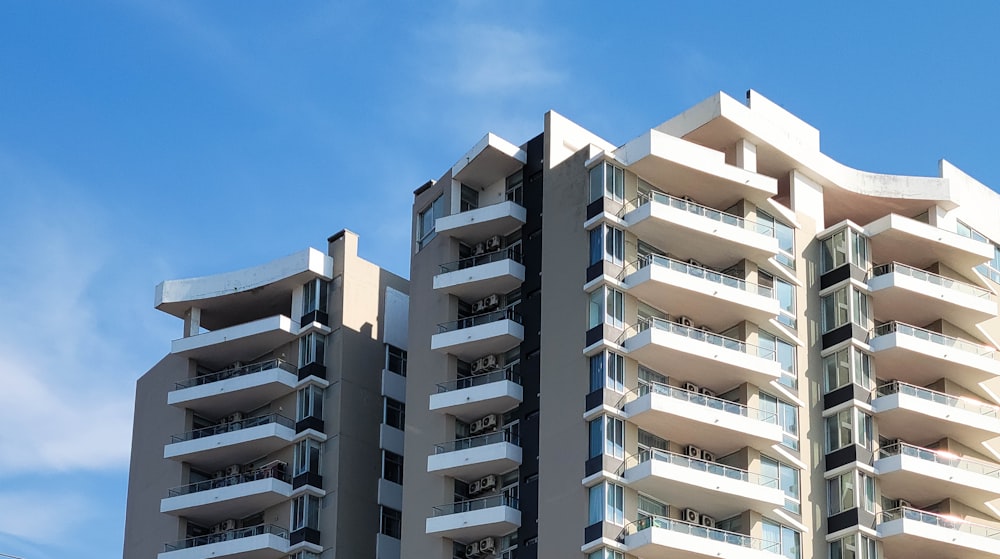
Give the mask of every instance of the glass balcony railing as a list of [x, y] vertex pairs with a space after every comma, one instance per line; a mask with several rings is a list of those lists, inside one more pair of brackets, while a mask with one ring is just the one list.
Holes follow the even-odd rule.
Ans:
[[171, 443], [175, 443], [197, 439], [240, 430], [267, 424], [276, 423], [280, 425], [294, 429], [295, 423], [293, 419], [275, 413], [265, 415], [247, 418], [237, 421], [229, 422], [193, 430], [182, 434], [171, 436]]
[[503, 494], [488, 497], [477, 499], [462, 501], [450, 504], [436, 506], [432, 508], [434, 517], [468, 512], [503, 506], [519, 509], [519, 499]]
[[626, 339], [648, 329], [655, 329], [686, 337], [696, 341], [708, 343], [716, 346], [750, 355], [754, 355], [769, 360], [776, 360], [776, 354], [775, 350], [752, 345], [740, 340], [713, 333], [706, 330], [686, 326], [661, 318], [650, 318], [646, 319], [639, 319], [637, 325], [626, 330], [619, 339], [617, 343], [621, 343]]
[[618, 538], [619, 542], [624, 543], [625, 537], [651, 528], [658, 528], [677, 533], [684, 534], [733, 545], [777, 554], [780, 553], [780, 544], [738, 533], [726, 531], [659, 516], [647, 516], [625, 526]]
[[285, 472], [285, 465], [281, 463], [280, 467], [261, 468], [248, 473], [244, 473], [201, 481], [169, 489], [168, 496], [173, 497], [191, 494], [223, 487], [265, 479], [275, 479], [291, 484], [291, 476]]
[[714, 462], [698, 459], [675, 453], [658, 449], [653, 449], [641, 452], [637, 455], [626, 458], [619, 470], [617, 475], [621, 475], [628, 469], [648, 461], [662, 462], [743, 482], [774, 488], [778, 488], [778, 479]]
[[758, 285], [736, 277], [723, 274], [714, 270], [684, 262], [671, 258], [659, 255], [649, 255], [639, 258], [625, 267], [619, 279], [623, 279], [628, 274], [651, 265], [656, 267], [678, 272], [694, 277], [704, 279], [713, 283], [738, 289], [745, 292], [771, 298], [776, 298], [772, 288]]
[[514, 383], [520, 385], [521, 381], [518, 363], [513, 363], [494, 371], [461, 378], [443, 383], [437, 384], [437, 393], [443, 393], [478, 386], [489, 384], [506, 380]]
[[519, 445], [519, 438], [517, 434], [509, 431], [498, 431], [492, 433], [459, 439], [434, 445], [435, 449], [435, 454], [440, 454], [472, 448], [484, 446], [497, 443], [507, 442], [515, 445]]
[[522, 320], [520, 314], [510, 308], [495, 311], [463, 318], [457, 320], [439, 324], [439, 333], [443, 333], [491, 323], [503, 320], [512, 320], [518, 323]]
[[991, 359], [998, 359], [997, 352], [991, 347], [964, 340], [899, 322], [890, 322], [878, 326], [871, 331], [871, 338], [876, 338], [883, 335], [887, 335], [895, 332], [904, 335], [928, 341]]
[[665, 205], [707, 218], [717, 222], [733, 226], [770, 237], [776, 237], [774, 226], [764, 223], [757, 222], [741, 217], [730, 214], [705, 206], [696, 203], [692, 201], [657, 192], [653, 192], [649, 194], [641, 194], [630, 203], [625, 205], [621, 211], [619, 217], [630, 211], [641, 207], [651, 202]]
[[890, 445], [879, 450], [879, 458], [885, 458], [897, 455], [909, 456], [930, 462], [956, 468], [980, 475], [1000, 479], [1000, 464], [993, 463], [955, 455], [947, 452], [924, 448], [900, 442]]
[[165, 544], [165, 552], [174, 551], [196, 547], [226, 541], [268, 534], [272, 534], [284, 539], [288, 539], [288, 531], [278, 526], [269, 524], [259, 525], [216, 533], [192, 537], [175, 542]]
[[1000, 408], [963, 397], [959, 397], [898, 381], [892, 381], [877, 387], [877, 396], [885, 396], [897, 393], [916, 397], [931, 402], [948, 406], [953, 408], [960, 409], [995, 419], [1000, 418]]
[[717, 397], [711, 396], [656, 382], [649, 382], [625, 394], [616, 406], [623, 411], [626, 404], [650, 393], [659, 394], [712, 409], [772, 424], [777, 424], [777, 414], [754, 408]]
[[519, 263], [522, 262], [521, 251], [519, 246], [518, 246], [480, 255], [467, 257], [456, 261], [440, 265], [440, 273], [446, 273], [469, 268], [490, 263], [509, 259]]
[[953, 517], [923, 511], [907, 507], [902, 507], [882, 512], [879, 517], [879, 522], [886, 522], [899, 519], [911, 520], [960, 532], [996, 540], [1000, 540], [1000, 529], [969, 522]]
[[297, 367], [281, 359], [274, 359], [238, 367], [232, 367], [204, 375], [200, 375], [182, 382], [176, 383], [176, 389], [182, 389], [211, 383], [227, 379], [256, 373], [271, 369], [278, 368], [294, 374], [297, 373]]
[[879, 265], [872, 268], [871, 278], [891, 273], [896, 273], [914, 278], [918, 280], [959, 292], [971, 295], [978, 298], [991, 299], [991, 294], [988, 290], [923, 270], [895, 262], [887, 264]]

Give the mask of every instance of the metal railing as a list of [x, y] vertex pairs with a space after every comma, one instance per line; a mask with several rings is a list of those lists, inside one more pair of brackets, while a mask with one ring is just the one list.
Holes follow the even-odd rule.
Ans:
[[659, 516], [648, 516], [625, 526], [618, 537], [619, 542], [624, 543], [625, 537], [652, 528], [657, 528], [707, 539], [728, 544], [773, 553], [780, 553], [780, 544], [738, 533], [717, 529]]
[[468, 257], [455, 261], [439, 265], [441, 274], [469, 268], [490, 263], [509, 259], [519, 263], [522, 261], [520, 246], [515, 246], [475, 256]]
[[182, 389], [211, 383], [227, 379], [256, 373], [272, 369], [278, 368], [294, 374], [297, 373], [297, 366], [278, 358], [238, 367], [232, 367], [204, 375], [197, 376], [188, 380], [175, 383], [176, 389]]
[[285, 472], [285, 466], [262, 468], [249, 472], [205, 480], [168, 489], [168, 497], [173, 497], [195, 493], [265, 479], [275, 479], [291, 484], [291, 476]]
[[658, 318], [650, 318], [648, 319], [640, 319], [636, 325], [629, 328], [619, 337], [618, 342], [620, 344], [629, 338], [651, 328], [683, 336], [696, 341], [704, 342], [727, 349], [775, 361], [777, 356], [775, 350], [752, 345], [740, 340], [713, 333], [709, 331], [681, 325], [666, 319]]
[[711, 396], [656, 382], [641, 385], [637, 388], [626, 393], [619, 401], [616, 407], [624, 411], [625, 405], [647, 394], [659, 394], [716, 410], [773, 424], [777, 424], [777, 417], [776, 413], [753, 408], [717, 397]]
[[519, 445], [519, 437], [515, 433], [505, 430], [501, 430], [492, 433], [459, 439], [452, 441], [445, 442], [434, 445], [435, 454], [439, 454], [456, 451], [504, 442]]
[[293, 419], [275, 413], [265, 415], [247, 418], [238, 421], [222, 423], [215, 425], [190, 431], [182, 434], [171, 436], [171, 443], [175, 443], [207, 437], [223, 433], [236, 431], [261, 425], [274, 423], [294, 429], [295, 423]]
[[897, 273], [907, 276], [952, 290], [964, 293], [980, 298], [991, 299], [991, 294], [988, 290], [963, 282], [952, 279], [917, 268], [896, 262], [879, 265], [872, 267], [871, 278], [892, 273]]
[[1000, 416], [1000, 408], [963, 397], [959, 397], [898, 381], [891, 381], [876, 388], [877, 396], [885, 396], [897, 393], [916, 397], [931, 402], [940, 404], [996, 419]]
[[512, 320], [518, 323], [522, 321], [520, 314], [512, 309], [508, 308], [472, 316], [452, 321], [438, 324], [439, 333], [443, 333], [504, 320]]
[[688, 200], [657, 192], [653, 192], [648, 195], [641, 194], [623, 207], [618, 217], [622, 217], [629, 211], [639, 208], [651, 202], [662, 204], [704, 217], [717, 222], [733, 226], [770, 237], [776, 237], [775, 228], [771, 225], [761, 223], [714, 209]]
[[978, 536], [986, 537], [991, 539], [1000, 540], [1000, 529], [966, 521], [953, 517], [923, 511], [907, 507], [901, 507], [880, 513], [878, 522], [886, 522], [899, 519], [912, 520]]
[[625, 266], [619, 277], [621, 279], [635, 271], [640, 270], [650, 265], [682, 273], [694, 277], [703, 279], [716, 284], [731, 287], [749, 293], [771, 298], [776, 298], [772, 288], [755, 284], [734, 276], [727, 275], [705, 267], [677, 260], [669, 257], [653, 254], [644, 257], [640, 257], [635, 261]]
[[450, 504], [441, 505], [432, 507], [434, 517], [480, 510], [502, 506], [518, 509], [519, 505], [518, 499], [504, 494], [477, 499], [462, 501]]
[[895, 332], [931, 342], [992, 359], [999, 359], [996, 350], [991, 347], [964, 340], [900, 322], [891, 322], [875, 327], [871, 332], [871, 338], [887, 335]]
[[879, 449], [879, 458], [885, 458], [898, 455], [914, 457], [918, 459], [964, 470], [972, 473], [1000, 479], [1000, 464], [959, 456], [949, 453], [917, 446], [906, 443], [900, 442]]
[[218, 533], [192, 537], [175, 542], [164, 544], [165, 552], [173, 551], [201, 546], [216, 543], [267, 534], [272, 534], [284, 539], [288, 540], [288, 530], [272, 524], [263, 524], [250, 527], [236, 529]]
[[622, 476], [625, 471], [648, 461], [663, 462], [693, 470], [766, 487], [778, 488], [778, 479], [751, 472], [738, 468], [658, 449], [651, 449], [626, 458], [618, 470], [617, 475]]
[[521, 381], [519, 371], [519, 363], [512, 363], [500, 369], [493, 371], [465, 377], [442, 383], [437, 384], [437, 392], [442, 393], [508, 380], [520, 385]]

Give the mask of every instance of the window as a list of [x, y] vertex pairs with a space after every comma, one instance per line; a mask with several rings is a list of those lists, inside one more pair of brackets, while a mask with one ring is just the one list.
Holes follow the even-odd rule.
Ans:
[[404, 377], [406, 376], [407, 355], [407, 351], [388, 344], [385, 344], [386, 354], [385, 366], [386, 370], [396, 373]]
[[323, 420], [323, 403], [326, 391], [322, 388], [314, 385], [311, 385], [299, 390], [297, 396], [297, 421], [312, 417]]
[[590, 265], [594, 265], [603, 260], [620, 266], [623, 264], [624, 252], [624, 231], [602, 224], [590, 230]]
[[823, 358], [823, 366], [826, 392], [831, 392], [852, 382], [864, 388], [869, 389], [873, 388], [872, 382], [874, 377], [873, 373], [871, 356], [852, 346], [833, 353]]
[[776, 258], [778, 262], [791, 269], [795, 269], [794, 229], [791, 227], [777, 220], [772, 216], [759, 210], [757, 212], [757, 220], [766, 227], [770, 226], [774, 228], [774, 236], [778, 239], [780, 251]]
[[825, 419], [826, 425], [827, 452], [831, 452], [852, 444], [856, 444], [866, 448], [871, 448], [873, 433], [872, 417], [857, 408], [850, 408], [839, 412]]
[[609, 482], [605, 482], [590, 488], [589, 493], [589, 524], [605, 521], [619, 525], [624, 525], [624, 492], [623, 487]]
[[523, 169], [520, 169], [506, 178], [505, 191], [506, 200], [519, 204], [522, 204], [523, 194]]
[[418, 250], [422, 249], [436, 235], [435, 224], [437, 218], [444, 216], [444, 196], [440, 195], [434, 200], [430, 206], [418, 213], [417, 234], [417, 246]]
[[589, 265], [594, 265], [601, 262], [603, 250], [603, 229], [599, 226], [589, 231]]
[[761, 410], [775, 414], [778, 423], [783, 429], [783, 444], [788, 447], [796, 450], [799, 448], [797, 422], [797, 407], [791, 404], [766, 393], [760, 393], [759, 397]]
[[589, 457], [593, 458], [603, 453], [618, 459], [624, 458], [624, 424], [622, 420], [609, 416], [603, 416], [589, 422]]
[[863, 472], [859, 472], [859, 477], [860, 481], [859, 485], [862, 497], [861, 504], [866, 511], [873, 513], [875, 512], [875, 503], [877, 498], [875, 490], [875, 479]]
[[837, 268], [849, 262], [863, 270], [867, 270], [870, 266], [870, 247], [868, 238], [851, 228], [845, 228], [835, 233], [821, 242], [821, 273], [825, 273]]
[[779, 362], [782, 371], [782, 375], [779, 382], [793, 388], [797, 387], [796, 362], [796, 351], [794, 345], [765, 331], [761, 330], [758, 335], [759, 345], [762, 351], [762, 356], [771, 358]]
[[459, 212], [463, 212], [473, 210], [479, 208], [479, 191], [462, 183], [461, 187]]
[[828, 480], [827, 479], [829, 517], [857, 507], [855, 495], [855, 470], [846, 473]]
[[[830, 551], [829, 555], [830, 559], [878, 559], [877, 548], [877, 541], [862, 534], [853, 534], [830, 543], [829, 547]], [[856, 541], [860, 539], [860, 546]]]
[[295, 444], [293, 471], [296, 476], [307, 473], [320, 474], [321, 470], [321, 454], [322, 446], [320, 442], [314, 439], [307, 438]]
[[610, 199], [620, 202], [624, 201], [624, 170], [605, 162], [594, 167], [590, 171], [590, 202], [594, 202], [604, 196]]
[[606, 351], [590, 357], [591, 379], [591, 390], [597, 390], [603, 388], [607, 388], [620, 393], [624, 391], [624, 380], [625, 370], [624, 357], [615, 353]]
[[793, 467], [766, 456], [761, 455], [761, 475], [776, 479], [779, 487], [784, 491], [786, 497], [784, 508], [792, 512], [797, 513], [801, 513], [800, 499], [799, 476], [799, 470]]
[[593, 552], [588, 555], [588, 559], [624, 559], [624, 555], [621, 552], [609, 549], [610, 548], [604, 548]]
[[317, 530], [318, 528], [320, 498], [313, 495], [307, 494], [294, 498], [292, 504], [291, 530], [293, 531], [305, 528]]
[[299, 366], [303, 367], [307, 365], [315, 363], [319, 365], [325, 364], [325, 356], [326, 336], [312, 332], [299, 339]]
[[384, 397], [384, 423], [392, 427], [402, 430], [405, 428], [405, 404], [397, 401], [391, 398]]
[[648, 517], [668, 517], [668, 505], [645, 495], [639, 493], [638, 498], [638, 514], [639, 520]]
[[383, 458], [382, 477], [388, 481], [402, 485], [403, 481], [403, 456], [397, 454], [387, 450], [383, 450]]
[[590, 294], [589, 315], [588, 327], [593, 328], [603, 323], [619, 328], [623, 328], [624, 320], [624, 296], [622, 292], [611, 288], [601, 287]]
[[800, 544], [800, 534], [796, 531], [790, 528], [767, 519], [762, 519], [763, 535], [762, 539], [773, 544], [777, 544], [777, 548], [770, 551], [779, 552], [788, 559], [800, 559], [801, 555]]
[[871, 328], [872, 322], [870, 296], [853, 287], [845, 286], [822, 297], [822, 327], [824, 333], [832, 330], [850, 322], [867, 329]]
[[774, 292], [775, 297], [779, 302], [781, 313], [778, 318], [780, 322], [793, 328], [796, 326], [796, 319], [795, 288], [792, 284], [763, 272], [759, 272], [759, 284], [764, 287], [770, 287]]
[[380, 533], [397, 539], [401, 539], [401, 525], [402, 519], [400, 511], [382, 505], [380, 506], [381, 512], [380, 529]]
[[302, 316], [308, 314], [314, 311], [326, 312], [327, 308], [328, 282], [318, 278], [305, 283], [303, 287]]

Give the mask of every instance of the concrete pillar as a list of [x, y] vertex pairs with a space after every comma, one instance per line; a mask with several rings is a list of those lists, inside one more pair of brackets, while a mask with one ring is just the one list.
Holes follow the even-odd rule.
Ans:
[[736, 162], [736, 166], [748, 171], [757, 172], [757, 150], [756, 145], [745, 139], [740, 139], [736, 144], [735, 150]]
[[200, 333], [200, 323], [201, 309], [198, 307], [191, 307], [186, 311], [184, 321], [184, 330], [183, 337], [189, 337], [197, 335]]

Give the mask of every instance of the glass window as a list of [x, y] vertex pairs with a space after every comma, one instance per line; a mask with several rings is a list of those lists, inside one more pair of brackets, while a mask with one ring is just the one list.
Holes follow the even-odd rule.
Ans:
[[876, 495], [875, 492], [875, 480], [873, 477], [861, 472], [859, 472], [860, 481], [859, 486], [861, 490], [862, 498], [862, 504], [865, 510], [874, 514], [875, 510]]
[[624, 170], [605, 162], [594, 167], [590, 171], [590, 202], [597, 201], [602, 195], [616, 201], [622, 202], [624, 198]]
[[523, 169], [519, 169], [519, 170], [507, 177], [506, 178], [505, 194], [507, 201], [511, 201], [518, 204], [522, 204], [523, 192]]
[[326, 336], [315, 332], [311, 332], [300, 338], [299, 343], [300, 354], [299, 357], [299, 366], [302, 367], [314, 363], [321, 365], [325, 364], [325, 354]]
[[622, 292], [615, 289], [605, 288], [606, 292], [606, 315], [605, 319], [607, 324], [620, 329], [624, 327], [624, 296]]
[[772, 287], [779, 302], [781, 313], [779, 317], [779, 321], [786, 325], [795, 328], [796, 322], [795, 287], [791, 284], [778, 278], [761, 273], [762, 285], [766, 282]]
[[589, 432], [589, 450], [588, 457], [593, 458], [601, 455], [604, 450], [604, 438], [603, 434], [604, 424], [604, 417], [599, 418], [588, 422]]
[[864, 388], [869, 389], [873, 388], [873, 376], [872, 360], [870, 355], [853, 347], [849, 347], [831, 354], [823, 358], [823, 366], [826, 392], [831, 392], [852, 382]]
[[434, 200], [430, 206], [418, 213], [417, 234], [417, 245], [418, 250], [423, 248], [429, 241], [433, 239], [436, 233], [435, 227], [436, 219], [440, 217], [444, 217], [444, 196], [440, 195]]
[[301, 495], [293, 499], [291, 526], [292, 531], [307, 528], [317, 530], [319, 525], [318, 521], [319, 513], [319, 498], [310, 494]]
[[605, 355], [603, 352], [590, 357], [590, 392], [604, 388], [605, 370]]
[[297, 421], [311, 417], [323, 420], [323, 404], [326, 391], [322, 388], [314, 385], [311, 385], [299, 390], [297, 396]]
[[594, 486], [589, 489], [589, 507], [588, 526], [604, 520], [604, 494], [605, 484], [603, 483], [598, 485]]
[[769, 357], [779, 362], [782, 371], [782, 375], [778, 382], [794, 388], [797, 386], [796, 365], [796, 351], [794, 345], [763, 330], [761, 330], [758, 335], [759, 345], [764, 352], [762, 356]]
[[870, 261], [869, 238], [852, 229], [850, 231], [852, 252], [851, 261], [855, 266], [863, 270], [869, 270], [871, 262]]
[[861, 543], [860, 547], [861, 555], [861, 559], [878, 559], [877, 543], [876, 540], [863, 535], [860, 536]]
[[624, 424], [622, 420], [613, 417], [607, 416], [605, 426], [605, 453], [615, 458], [621, 459], [624, 458]]
[[825, 418], [827, 446], [827, 452], [831, 452], [847, 446], [853, 443], [852, 409], [843, 410], [831, 416]]
[[381, 512], [380, 529], [380, 533], [397, 539], [401, 539], [401, 525], [402, 521], [401, 512], [386, 506], [380, 506]]
[[856, 533], [829, 543], [829, 555], [830, 559], [858, 559], [856, 553]]
[[305, 283], [303, 287], [302, 316], [315, 311], [327, 312], [327, 304], [328, 288], [329, 282], [317, 278]]
[[795, 269], [794, 229], [791, 227], [777, 220], [772, 216], [758, 209], [757, 214], [757, 221], [763, 225], [774, 227], [774, 236], [778, 239], [780, 252], [776, 258], [778, 262], [791, 269]]
[[596, 264], [602, 260], [603, 246], [603, 230], [601, 226], [599, 226], [589, 231], [589, 265], [593, 265]]
[[588, 555], [588, 559], [624, 559], [622, 552], [617, 551], [606, 548], [601, 549], [593, 552]]
[[384, 397], [384, 414], [383, 423], [401, 430], [405, 429], [405, 404], [388, 397]]
[[759, 395], [760, 409], [765, 412], [773, 413], [777, 418], [778, 423], [783, 429], [783, 444], [788, 447], [797, 450], [799, 447], [797, 423], [797, 406], [779, 399], [772, 395], [761, 392]]
[[847, 263], [848, 259], [847, 251], [848, 253], [846, 234], [848, 230], [844, 229], [834, 234], [821, 242], [821, 273], [828, 272], [841, 266]]
[[800, 559], [801, 555], [800, 544], [800, 534], [796, 531], [786, 526], [779, 524], [768, 519], [762, 519], [763, 536], [763, 540], [772, 544], [776, 544], [777, 549], [771, 551], [779, 552], [788, 559]]
[[461, 187], [460, 202], [460, 212], [470, 211], [479, 207], [479, 191], [462, 183]]
[[623, 356], [612, 352], [606, 352], [607, 358], [607, 387], [619, 393], [624, 392], [625, 361]]
[[652, 516], [655, 517], [668, 517], [668, 505], [645, 495], [639, 493], [638, 498], [638, 513], [639, 519]]
[[590, 488], [589, 496], [589, 524], [605, 521], [619, 525], [624, 525], [624, 492], [623, 487], [609, 482], [605, 482]]
[[407, 355], [407, 351], [388, 344], [386, 344], [386, 357], [385, 366], [386, 370], [396, 373], [404, 377], [406, 376]]
[[822, 297], [822, 331], [825, 333], [848, 323], [850, 315], [849, 306], [847, 296], [847, 287], [844, 287]]
[[388, 481], [402, 485], [403, 481], [403, 456], [397, 454], [387, 450], [383, 450], [383, 464], [382, 477]]
[[857, 503], [855, 499], [855, 472], [854, 470], [828, 480], [827, 481], [828, 491], [829, 517], [857, 507]]
[[590, 293], [589, 301], [588, 320], [588, 329], [594, 328], [604, 323], [604, 288], [600, 288]]
[[623, 264], [624, 252], [624, 231], [604, 225], [605, 235], [605, 252], [604, 257], [606, 261], [620, 266]]
[[801, 509], [800, 503], [799, 474], [798, 469], [766, 456], [761, 455], [761, 474], [765, 476], [776, 480], [780, 488], [782, 489], [786, 496], [784, 508], [795, 513], [800, 513]]
[[321, 453], [322, 447], [320, 442], [313, 439], [307, 438], [296, 443], [295, 447], [293, 469], [294, 475], [298, 475], [306, 473], [321, 474]]

